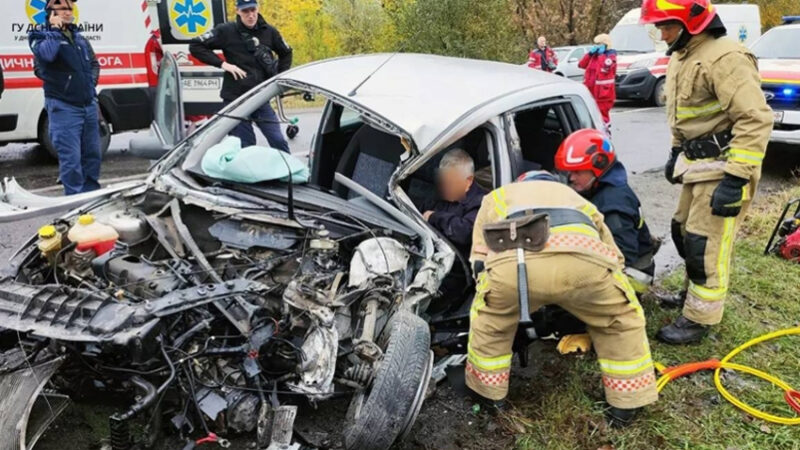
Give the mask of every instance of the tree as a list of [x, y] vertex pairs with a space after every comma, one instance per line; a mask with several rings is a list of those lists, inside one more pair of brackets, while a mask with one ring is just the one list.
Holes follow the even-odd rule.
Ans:
[[405, 51], [437, 54], [462, 57], [506, 61], [518, 61], [526, 55], [524, 48], [522, 31], [514, 20], [513, 0], [417, 0], [403, 4], [391, 15], [395, 22], [401, 42], [401, 48]]
[[782, 17], [792, 15], [800, 15], [800, 1], [796, 0], [756, 0], [755, 3], [759, 4], [762, 22], [762, 25], [765, 30], [774, 26], [780, 25], [782, 22]]
[[323, 12], [329, 17], [332, 29], [336, 34], [341, 44], [341, 50], [346, 54], [356, 54], [390, 50], [394, 45], [394, 29], [385, 10], [382, 5], [380, 0], [324, 0]]
[[537, 37], [543, 35], [547, 37], [550, 45], [574, 45], [591, 43], [596, 35], [602, 33], [609, 33], [611, 29], [626, 12], [633, 8], [641, 6], [641, 0], [514, 0], [516, 18], [525, 31], [525, 35], [531, 46], [536, 41]]

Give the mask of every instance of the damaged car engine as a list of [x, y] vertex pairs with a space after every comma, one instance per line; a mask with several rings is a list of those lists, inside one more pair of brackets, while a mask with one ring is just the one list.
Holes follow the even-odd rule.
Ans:
[[[134, 197], [109, 201], [77, 217], [61, 219], [41, 228], [38, 236], [12, 260], [14, 270], [0, 277], [0, 377], [37, 375], [37, 390], [57, 392], [73, 399], [110, 399], [121, 408], [109, 418], [109, 438], [112, 449], [148, 448], [163, 432], [178, 436], [191, 448], [198, 438], [254, 432], [260, 449], [272, 444], [288, 444], [273, 424], [295, 413], [300, 398], [310, 406], [337, 396], [360, 393], [359, 410], [368, 410], [364, 397], [379, 373], [386, 351], [386, 340], [380, 337], [400, 305], [417, 269], [415, 239], [349, 219], [346, 214], [322, 213], [295, 221], [252, 213], [200, 207], [154, 191]], [[358, 414], [346, 433], [359, 433]], [[350, 437], [347, 447], [361, 446], [358, 436]]]

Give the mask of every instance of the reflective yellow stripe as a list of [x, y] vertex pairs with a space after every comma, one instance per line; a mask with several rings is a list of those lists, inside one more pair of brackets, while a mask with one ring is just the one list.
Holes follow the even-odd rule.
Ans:
[[609, 374], [624, 375], [637, 373], [653, 367], [653, 361], [649, 351], [646, 355], [639, 359], [630, 361], [618, 361], [603, 359], [598, 360], [602, 371]]
[[640, 317], [644, 317], [644, 313], [635, 291], [628, 278], [623, 272], [618, 270], [612, 273], [629, 302], [629, 304], [636, 312]]
[[550, 230], [551, 233], [556, 234], [580, 234], [599, 239], [599, 233], [595, 229], [590, 226], [583, 224], [574, 224], [570, 225], [565, 225], [553, 227]]
[[488, 290], [488, 279], [486, 275], [486, 272], [482, 272], [479, 276], [478, 281], [476, 287], [476, 294], [473, 300], [470, 310], [470, 321], [473, 322], [478, 316], [479, 312], [482, 308], [486, 306], [485, 299], [485, 295]]
[[581, 207], [581, 211], [585, 214], [591, 219], [594, 215], [598, 213], [598, 211], [596, 207], [592, 204], [591, 203], [587, 203]]
[[502, 187], [492, 192], [492, 196], [495, 203], [495, 210], [497, 214], [500, 219], [505, 219], [508, 215], [508, 206], [506, 202], [505, 195], [505, 191]]
[[765, 155], [763, 153], [759, 152], [752, 151], [740, 149], [731, 149], [728, 154], [728, 160], [730, 161], [739, 162], [744, 164], [761, 166]]
[[468, 346], [468, 361], [480, 369], [487, 371], [495, 371], [503, 369], [510, 368], [512, 360], [512, 354], [509, 354], [491, 358], [485, 358], [478, 355], [473, 350], [470, 343]]
[[711, 115], [718, 112], [722, 110], [721, 104], [717, 101], [702, 106], [696, 107], [678, 107], [676, 116], [678, 119], [693, 118]]
[[690, 282], [689, 291], [698, 298], [705, 301], [718, 301], [724, 299], [728, 291], [730, 262], [735, 226], [735, 217], [724, 218], [724, 225], [721, 244], [717, 262], [717, 273], [719, 288], [707, 288]]
[[685, 10], [686, 8], [685, 6], [676, 4], [671, 2], [667, 0], [657, 0], [656, 5], [657, 8], [662, 11], [677, 10]]

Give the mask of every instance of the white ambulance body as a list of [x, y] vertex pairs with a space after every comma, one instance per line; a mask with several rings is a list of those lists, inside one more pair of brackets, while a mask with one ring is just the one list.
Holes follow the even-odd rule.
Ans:
[[[157, 84], [159, 63], [164, 51], [172, 52], [181, 64], [186, 115], [190, 117], [212, 114], [221, 107], [220, 91], [223, 71], [200, 63], [189, 56], [188, 41], [208, 31], [225, 20], [225, 0], [80, 0], [74, 3], [75, 22], [94, 49], [101, 67], [97, 89], [100, 108], [103, 117], [101, 133], [105, 152], [112, 133], [148, 128], [153, 119], [152, 90]], [[33, 56], [27, 40], [28, 28], [45, 21], [44, 10], [49, 0], [4, 0], [3, 13], [0, 17], [0, 60], [5, 80], [5, 90], [0, 101], [0, 143], [39, 141], [51, 154], [55, 152], [47, 134], [47, 115], [44, 109], [44, 95], [41, 81], [34, 74]]]

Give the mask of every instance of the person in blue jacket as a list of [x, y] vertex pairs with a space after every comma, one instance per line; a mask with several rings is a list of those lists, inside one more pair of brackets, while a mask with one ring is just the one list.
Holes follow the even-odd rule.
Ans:
[[604, 222], [609, 228], [619, 249], [625, 257], [626, 272], [639, 292], [643, 291], [646, 287], [641, 285], [650, 283], [655, 270], [654, 256], [661, 243], [652, 237], [642, 214], [640, 201], [629, 185], [626, 170], [622, 163], [618, 161], [610, 140], [600, 130], [586, 129], [575, 132], [567, 137], [561, 145], [555, 156], [555, 165], [558, 170], [566, 173], [571, 187], [591, 202], [604, 216]]
[[465, 257], [469, 255], [472, 243], [472, 237], [475, 220], [483, 198], [488, 193], [474, 181], [475, 168], [473, 160], [468, 153], [460, 149], [454, 149], [446, 153], [439, 164], [438, 183], [440, 194], [440, 200], [423, 207], [423, 216], [431, 225], [442, 233], [456, 248]]
[[35, 74], [43, 80], [46, 112], [48, 116], [50, 139], [58, 154], [60, 178], [67, 196], [99, 189], [101, 153], [96, 86], [98, 82], [100, 67], [91, 45], [81, 34], [74, 24], [73, 5], [76, 0], [52, 0], [46, 10], [48, 23], [30, 31], [28, 37], [35, 61]]

